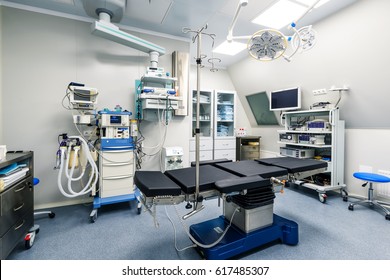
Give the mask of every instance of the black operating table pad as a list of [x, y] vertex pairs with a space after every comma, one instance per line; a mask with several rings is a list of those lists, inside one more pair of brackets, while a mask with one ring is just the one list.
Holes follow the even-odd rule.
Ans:
[[244, 161], [221, 163], [216, 164], [217, 167], [239, 176], [244, 177], [258, 175], [264, 178], [277, 177], [284, 176], [288, 175], [288, 171], [284, 168], [282, 168], [275, 166], [264, 165], [252, 160], [244, 160]]
[[[327, 163], [315, 160], [281, 157], [255, 160], [253, 161], [249, 160], [233, 162], [213, 163], [199, 166], [199, 191], [216, 190], [221, 193], [225, 193], [238, 192], [242, 190], [253, 190], [271, 186], [271, 182], [269, 178], [276, 177], [286, 176], [291, 173], [308, 171], [327, 167]], [[158, 171], [135, 171], [134, 181], [136, 185], [143, 194], [148, 197], [163, 196], [177, 196], [181, 194], [191, 194], [195, 193], [195, 167], [189, 167], [180, 169], [166, 171], [164, 174]]]
[[275, 158], [271, 158], [255, 160], [261, 164], [269, 165], [284, 168], [290, 173], [293, 173], [309, 171], [316, 169], [325, 168], [328, 166], [327, 162], [317, 160], [309, 159], [303, 159], [288, 157], [279, 157]]

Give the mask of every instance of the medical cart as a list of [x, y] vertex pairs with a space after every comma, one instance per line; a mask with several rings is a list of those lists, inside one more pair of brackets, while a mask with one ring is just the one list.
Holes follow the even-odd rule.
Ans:
[[99, 185], [93, 204], [93, 210], [90, 215], [90, 221], [94, 223], [97, 218], [97, 209], [104, 205], [136, 200], [138, 213], [140, 215], [142, 206], [139, 199], [140, 195], [139, 191], [134, 185], [133, 179], [135, 167], [135, 162], [133, 140], [130, 134], [130, 120], [131, 112], [123, 111], [114, 111], [104, 110], [99, 112], [100, 145], [99, 160]]

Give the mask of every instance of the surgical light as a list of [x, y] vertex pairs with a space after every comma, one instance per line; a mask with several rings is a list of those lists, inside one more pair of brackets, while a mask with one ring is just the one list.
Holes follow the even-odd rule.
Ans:
[[287, 0], [280, 0], [273, 5], [251, 21], [253, 23], [275, 29], [280, 29], [284, 27], [303, 14], [304, 14], [307, 9], [307, 7], [301, 5]]
[[254, 58], [258, 60], [265, 61], [269, 61], [278, 58], [283, 55], [287, 47], [287, 40], [283, 34], [276, 30], [261, 30], [253, 35], [248, 44], [248, 50], [250, 55]]
[[232, 56], [237, 54], [245, 49], [246, 49], [247, 45], [243, 43], [237, 42], [232, 42], [224, 41], [223, 43], [216, 47], [213, 51], [214, 53], [218, 53], [223, 54], [230, 55]]

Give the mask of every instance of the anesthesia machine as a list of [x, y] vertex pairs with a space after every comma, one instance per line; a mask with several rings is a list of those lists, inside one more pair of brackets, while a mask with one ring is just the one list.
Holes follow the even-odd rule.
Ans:
[[[135, 200], [138, 200], [138, 214], [142, 208], [139, 199], [139, 191], [134, 187], [133, 180], [135, 167], [134, 152], [134, 140], [137, 136], [137, 122], [130, 119], [132, 112], [124, 111], [118, 105], [113, 111], [106, 109], [96, 112], [98, 90], [86, 87], [82, 84], [70, 83], [66, 94], [63, 100], [63, 107], [72, 111], [73, 121], [80, 136], [69, 136], [65, 133], [59, 136], [59, 149], [57, 153], [58, 185], [59, 189], [63, 195], [70, 198], [88, 194], [94, 196], [93, 209], [90, 215], [90, 221], [95, 222], [97, 215], [97, 210], [103, 205]], [[73, 183], [79, 182], [81, 190], [75, 191]], [[63, 173], [67, 179], [66, 188], [62, 185]], [[90, 130], [80, 131], [79, 125], [85, 125]], [[64, 104], [65, 98], [69, 101], [68, 106]]]

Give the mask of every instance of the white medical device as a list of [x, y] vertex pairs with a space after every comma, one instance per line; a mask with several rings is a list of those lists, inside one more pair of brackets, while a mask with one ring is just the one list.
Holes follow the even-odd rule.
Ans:
[[69, 86], [69, 100], [72, 105], [73, 110], [74, 109], [83, 110], [94, 110], [96, 106], [97, 102], [97, 100], [98, 92], [96, 88], [85, 87], [81, 86]]
[[163, 155], [164, 162], [163, 171], [176, 169], [183, 168], [183, 160], [182, 158], [184, 154], [183, 148], [181, 147], [164, 147], [163, 150]]

